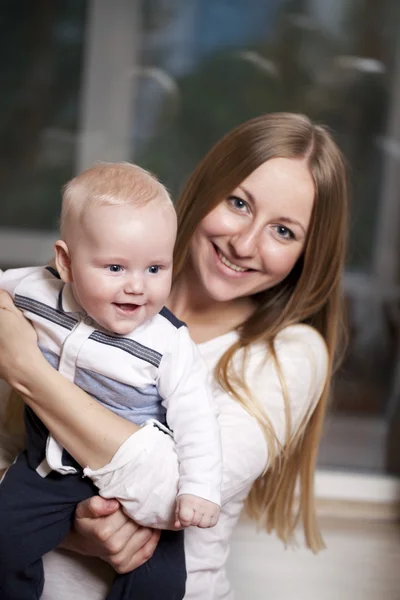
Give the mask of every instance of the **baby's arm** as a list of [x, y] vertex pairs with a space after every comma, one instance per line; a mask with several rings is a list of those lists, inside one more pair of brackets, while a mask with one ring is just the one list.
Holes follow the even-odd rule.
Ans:
[[222, 472], [221, 444], [216, 407], [212, 399], [207, 368], [197, 348], [190, 338], [186, 327], [181, 327], [177, 331], [173, 341], [161, 362], [159, 371], [158, 388], [166, 406], [168, 426], [172, 429], [178, 455], [180, 476], [175, 523], [176, 527], [193, 525], [201, 527], [209, 527], [215, 525], [219, 517], [220, 491]]

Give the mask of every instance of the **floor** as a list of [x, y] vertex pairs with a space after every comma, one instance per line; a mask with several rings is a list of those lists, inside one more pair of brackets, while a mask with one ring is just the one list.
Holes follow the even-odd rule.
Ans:
[[229, 564], [229, 576], [236, 592], [235, 600], [400, 600], [400, 525], [393, 522], [368, 521], [354, 518], [340, 518], [324, 517], [321, 523], [327, 549], [316, 556], [303, 549], [285, 550], [280, 542], [263, 533], [257, 533], [253, 525], [247, 521], [242, 521], [238, 526], [234, 536]]

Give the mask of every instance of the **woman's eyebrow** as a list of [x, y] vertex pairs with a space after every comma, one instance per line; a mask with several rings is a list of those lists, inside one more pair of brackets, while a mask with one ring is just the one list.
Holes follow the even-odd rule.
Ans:
[[255, 202], [255, 198], [254, 197], [251, 193], [251, 192], [246, 189], [243, 185], [239, 185], [238, 188], [239, 189], [246, 195], [248, 199], [252, 201], [253, 203]]

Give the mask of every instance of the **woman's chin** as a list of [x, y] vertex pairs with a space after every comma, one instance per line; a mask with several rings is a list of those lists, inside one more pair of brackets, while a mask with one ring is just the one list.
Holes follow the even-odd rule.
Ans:
[[238, 281], [234, 282], [227, 282], [218, 277], [210, 277], [208, 278], [203, 278], [203, 288], [210, 299], [217, 302], [230, 302], [252, 296], [274, 286], [279, 282], [269, 280], [267, 281], [252, 281], [252, 285], [242, 286], [238, 285]]
[[205, 282], [205, 290], [210, 299], [216, 302], [231, 302], [244, 296], [249, 295], [246, 293], [240, 293], [240, 290], [231, 285], [227, 285], [219, 280]]

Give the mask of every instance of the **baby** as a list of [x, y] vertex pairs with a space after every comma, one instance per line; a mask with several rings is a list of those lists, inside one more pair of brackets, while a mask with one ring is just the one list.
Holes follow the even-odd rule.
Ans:
[[[177, 222], [174, 208], [166, 189], [152, 175], [135, 165], [124, 163], [99, 163], [72, 179], [64, 188], [61, 218], [61, 238], [55, 244], [55, 268], [37, 267], [10, 270], [0, 274], [0, 287], [11, 293], [16, 304], [32, 322], [38, 334], [38, 343], [47, 360], [65, 376], [113, 411], [139, 425], [150, 422], [174, 437], [180, 468], [180, 478], [176, 504], [175, 527], [213, 527], [219, 518], [221, 474], [221, 455], [218, 425], [207, 385], [207, 370], [185, 326], [164, 305], [170, 293]], [[58, 443], [30, 409], [26, 409], [26, 421], [28, 448], [10, 468], [0, 486], [0, 511], [7, 510], [16, 496], [24, 491], [24, 510], [30, 511], [31, 518], [43, 520], [43, 512], [64, 511], [51, 525], [46, 521], [46, 533], [37, 525], [31, 536], [19, 526], [15, 559], [10, 558], [9, 536], [13, 534], [12, 518], [9, 523], [7, 556], [9, 573], [29, 568], [43, 555], [62, 540], [71, 525], [75, 503], [97, 492], [92, 483], [83, 477], [81, 468]], [[0, 548], [0, 572], [6, 568], [2, 560], [7, 551]], [[36, 513], [34, 507], [40, 492], [40, 510]], [[121, 593], [111, 593], [107, 598], [121, 598]], [[64, 495], [66, 507], [58, 508]]]

